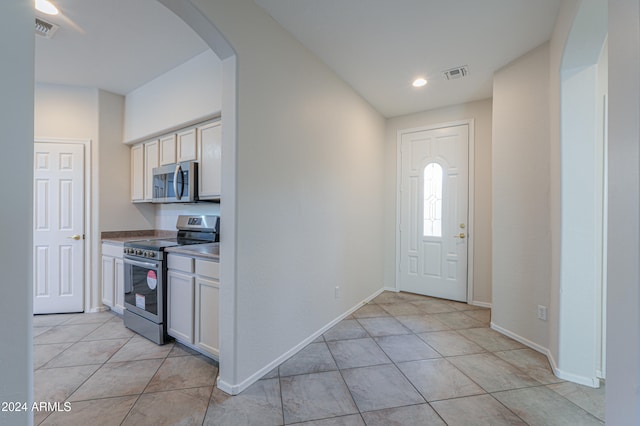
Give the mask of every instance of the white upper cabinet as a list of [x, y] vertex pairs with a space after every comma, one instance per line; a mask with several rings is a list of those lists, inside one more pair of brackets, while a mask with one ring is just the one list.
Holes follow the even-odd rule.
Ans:
[[157, 139], [144, 144], [144, 154], [145, 158], [144, 163], [144, 201], [152, 201], [153, 191], [153, 168], [159, 167], [159, 143]]
[[217, 121], [197, 127], [199, 174], [199, 199], [204, 200], [219, 199], [221, 191], [221, 122]]
[[176, 163], [176, 134], [169, 134], [171, 135], [164, 136], [160, 138], [160, 165], [165, 165], [169, 164]]
[[190, 161], [197, 161], [197, 144], [196, 129], [192, 128], [181, 132], [177, 133], [176, 152], [177, 162]]
[[131, 146], [131, 202], [152, 202], [153, 196], [153, 169], [162, 165], [172, 164], [187, 161], [198, 161], [199, 200], [219, 201], [221, 194], [221, 156], [222, 128], [220, 119], [216, 118], [169, 133], [160, 136], [156, 139]]
[[131, 148], [131, 200], [134, 202], [140, 202], [144, 201], [144, 155], [143, 146], [141, 143], [140, 145], [136, 145]]

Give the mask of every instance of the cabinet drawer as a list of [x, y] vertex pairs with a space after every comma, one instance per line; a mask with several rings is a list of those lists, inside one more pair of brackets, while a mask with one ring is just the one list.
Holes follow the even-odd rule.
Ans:
[[195, 271], [197, 275], [201, 275], [210, 278], [219, 279], [219, 263], [211, 261], [196, 259], [195, 262]]
[[103, 243], [102, 246], [102, 255], [107, 256], [122, 258], [123, 256], [123, 245], [122, 245]]
[[168, 269], [172, 269], [179, 270], [184, 272], [193, 273], [194, 271], [194, 259], [189, 257], [180, 256], [172, 254], [169, 254], [167, 262]]

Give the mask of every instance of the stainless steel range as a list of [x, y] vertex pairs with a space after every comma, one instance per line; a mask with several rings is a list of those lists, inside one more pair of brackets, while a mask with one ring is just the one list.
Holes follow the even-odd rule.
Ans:
[[124, 325], [130, 329], [158, 344], [164, 344], [169, 338], [166, 332], [166, 315], [167, 297], [166, 284], [167, 267], [165, 249], [174, 246], [215, 242], [219, 241], [219, 216], [186, 216], [180, 215], [176, 226], [178, 230], [177, 238], [163, 239], [154, 239], [131, 241], [124, 244], [124, 261], [125, 275], [124, 284], [125, 300]]

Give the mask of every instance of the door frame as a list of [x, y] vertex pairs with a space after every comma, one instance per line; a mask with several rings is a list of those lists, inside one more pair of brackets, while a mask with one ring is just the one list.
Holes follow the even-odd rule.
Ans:
[[[87, 139], [44, 138], [34, 138], [34, 143], [69, 144], [80, 144], [84, 146], [84, 204], [83, 208], [84, 212], [83, 218], [84, 222], [84, 238], [83, 242], [84, 258], [83, 306], [84, 312], [91, 312], [91, 286], [93, 270], [93, 252], [92, 250], [94, 238], [93, 239], [92, 208], [92, 201], [91, 197], [92, 191], [92, 145], [91, 140]], [[34, 164], [32, 159], [32, 173]]]
[[403, 129], [397, 131], [396, 156], [396, 218], [395, 223], [396, 229], [395, 233], [396, 237], [395, 270], [395, 290], [399, 292], [400, 272], [400, 252], [401, 248], [400, 231], [401, 205], [401, 163], [401, 151], [402, 139], [404, 135], [417, 132], [433, 130], [464, 125], [468, 125], [468, 211], [467, 234], [467, 304], [478, 304], [473, 299], [473, 263], [474, 257], [473, 253], [474, 239], [474, 169], [475, 155], [474, 128], [474, 118]]

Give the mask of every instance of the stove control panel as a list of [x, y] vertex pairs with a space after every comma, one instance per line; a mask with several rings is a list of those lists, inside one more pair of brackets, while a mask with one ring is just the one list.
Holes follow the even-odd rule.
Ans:
[[127, 247], [125, 247], [124, 250], [124, 254], [125, 254], [144, 257], [149, 258], [156, 258], [157, 256], [157, 252], [152, 250], [146, 250]]

